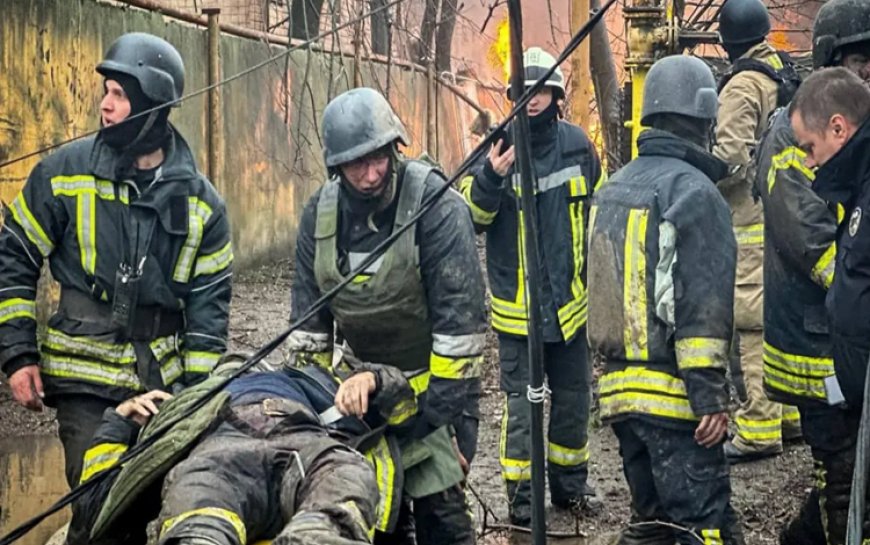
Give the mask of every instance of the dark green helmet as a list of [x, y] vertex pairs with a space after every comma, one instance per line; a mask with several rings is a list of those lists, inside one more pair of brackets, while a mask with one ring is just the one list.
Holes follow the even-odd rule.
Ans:
[[736, 45], [756, 43], [764, 39], [771, 30], [770, 18], [767, 9], [761, 0], [727, 0], [721, 10], [719, 17], [719, 33], [721, 42], [726, 45]]
[[374, 89], [368, 88], [355, 88], [335, 97], [325, 108], [322, 120], [322, 130], [325, 161], [327, 168], [332, 168], [364, 156], [398, 140], [406, 146], [409, 142], [405, 128], [384, 96]]
[[642, 124], [648, 125], [650, 116], [658, 114], [677, 114], [705, 120], [716, 120], [718, 111], [718, 98], [716, 81], [710, 68], [698, 58], [685, 55], [671, 55], [657, 61], [648, 72], [645, 82], [642, 109]]
[[835, 65], [839, 62], [838, 55], [840, 48], [853, 44], [870, 40], [870, 0], [829, 0], [820, 9], [815, 20], [813, 31], [813, 63], [815, 69]]
[[96, 70], [105, 77], [110, 77], [112, 73], [120, 73], [136, 78], [144, 94], [153, 102], [161, 104], [177, 100], [183, 95], [185, 72], [183, 61], [177, 50], [168, 42], [151, 34], [135, 32], [122, 35], [110, 46], [103, 60], [97, 65]]

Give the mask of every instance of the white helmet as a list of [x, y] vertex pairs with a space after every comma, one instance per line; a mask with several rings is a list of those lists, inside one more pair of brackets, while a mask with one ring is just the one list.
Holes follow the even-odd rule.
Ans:
[[[523, 55], [524, 75], [524, 87], [528, 88], [534, 85], [550, 68], [556, 64], [556, 59], [550, 54], [539, 47], [533, 47], [526, 50]], [[565, 79], [561, 68], [557, 66], [555, 70], [546, 81], [543, 86], [553, 88], [554, 98], [560, 99], [565, 97], [565, 88], [564, 83]], [[509, 98], [512, 98], [510, 92], [510, 82], [508, 82], [506, 90]]]

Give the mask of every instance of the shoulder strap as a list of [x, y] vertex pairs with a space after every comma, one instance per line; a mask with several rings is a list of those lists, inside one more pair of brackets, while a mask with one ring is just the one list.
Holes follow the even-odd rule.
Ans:
[[408, 160], [401, 165], [398, 174], [401, 178], [402, 187], [395, 218], [394, 227], [398, 228], [406, 223], [420, 208], [425, 188], [425, 182], [431, 172], [438, 170], [435, 166], [422, 161]]
[[339, 180], [330, 180], [324, 186], [320, 193], [317, 208], [315, 232], [314, 236], [316, 240], [333, 237], [337, 233], [338, 213]]

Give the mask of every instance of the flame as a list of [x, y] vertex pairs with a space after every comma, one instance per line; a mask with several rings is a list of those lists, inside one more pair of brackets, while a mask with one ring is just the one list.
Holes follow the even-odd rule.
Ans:
[[504, 81], [508, 82], [510, 78], [510, 38], [509, 23], [507, 17], [499, 22], [496, 28], [496, 39], [490, 46], [487, 57], [492, 66], [501, 68], [504, 76]]
[[772, 47], [778, 50], [791, 51], [796, 49], [795, 44], [790, 40], [787, 32], [783, 31], [783, 29], [775, 29], [768, 35], [768, 41]]

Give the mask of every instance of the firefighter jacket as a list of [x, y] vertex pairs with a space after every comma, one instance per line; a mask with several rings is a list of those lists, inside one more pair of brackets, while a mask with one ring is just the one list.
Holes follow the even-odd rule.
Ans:
[[826, 303], [831, 329], [832, 346], [836, 376], [847, 402], [854, 407], [860, 407], [870, 351], [870, 214], [870, 156], [867, 152], [870, 147], [870, 122], [865, 122], [838, 153], [817, 170], [814, 189], [824, 200], [844, 206], [844, 216], [837, 229], [835, 274], [827, 295]]
[[[735, 325], [737, 329], [757, 330], [762, 328], [762, 272], [764, 233], [762, 205], [754, 200], [752, 193], [755, 169], [752, 153], [767, 124], [768, 116], [776, 109], [779, 84], [759, 71], [745, 70], [739, 72], [730, 79], [719, 94], [720, 103], [715, 146], [712, 153], [731, 168], [729, 176], [718, 182], [718, 186], [729, 205], [738, 246], [735, 303]], [[784, 68], [780, 56], [766, 41], [749, 49], [741, 58], [755, 60], [769, 64], [775, 71]]]
[[[573, 340], [586, 322], [587, 315], [585, 245], [589, 199], [605, 179], [596, 151], [581, 128], [563, 121], [555, 121], [543, 130], [534, 132], [531, 138], [533, 173], [535, 179], [539, 242], [541, 258], [543, 336], [547, 343]], [[487, 161], [461, 181], [460, 190], [468, 203], [477, 229], [486, 232], [487, 268], [492, 299], [492, 327], [500, 333], [523, 337], [527, 335], [529, 321], [524, 284], [524, 217], [520, 207], [520, 176], [513, 168], [504, 179], [498, 176]]]
[[694, 425], [701, 416], [726, 411], [729, 399], [726, 372], [733, 321], [733, 283], [737, 248], [727, 206], [713, 183], [726, 173], [726, 165], [704, 150], [663, 130], [647, 129], [638, 140], [639, 157], [617, 172], [595, 197], [590, 216], [589, 263], [589, 347], [603, 357], [606, 369], [599, 383], [601, 415], [607, 422], [634, 416], [678, 426]]
[[[119, 156], [97, 136], [69, 144], [37, 164], [21, 192], [7, 208], [0, 238], [0, 364], [7, 376], [26, 365], [39, 362], [47, 396], [79, 392], [119, 401], [140, 390], [167, 387], [183, 376], [186, 384], [206, 377], [225, 348], [233, 257], [225, 204], [209, 181], [197, 171], [191, 151], [178, 132], [174, 130], [162, 165], [157, 169], [153, 182], [140, 193], [134, 181], [115, 179]], [[134, 330], [122, 334], [111, 318], [117, 273], [121, 262], [139, 268], [138, 303], [132, 301]], [[50, 318], [39, 358], [36, 339], [36, 286], [44, 259], [61, 289], [60, 309]]]
[[[468, 209], [459, 194], [449, 189], [425, 215], [409, 229], [374, 263], [335, 296], [328, 305], [291, 335], [289, 342], [298, 362], [313, 361], [329, 367], [333, 345], [333, 320], [356, 357], [364, 361], [392, 365], [406, 373], [419, 397], [421, 436], [453, 421], [463, 410], [468, 385], [479, 378], [485, 339], [484, 284], [477, 254], [474, 231]], [[442, 175], [431, 166], [419, 161], [401, 160], [397, 166], [397, 195], [386, 209], [373, 215], [356, 212], [337, 177], [327, 182], [306, 205], [299, 226], [296, 253], [296, 276], [292, 287], [291, 320], [296, 320], [324, 293], [333, 288], [381, 242], [408, 219], [445, 183]]]
[[798, 147], [787, 113], [782, 110], [775, 115], [758, 152], [758, 171], [756, 189], [764, 206], [765, 224], [764, 282], [766, 294], [764, 309], [764, 383], [767, 394], [776, 401], [793, 404], [804, 404], [810, 401], [826, 402], [824, 379], [834, 374], [825, 304], [826, 291], [834, 279], [836, 215], [812, 189], [815, 173], [804, 165], [806, 154]]

